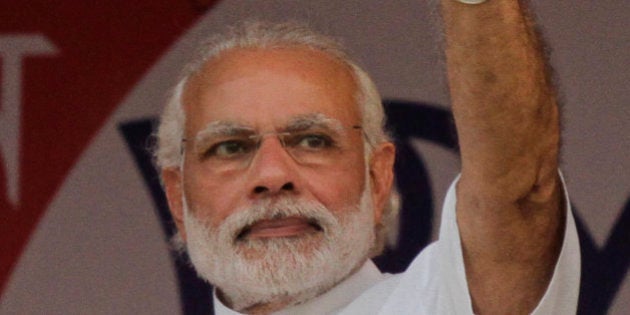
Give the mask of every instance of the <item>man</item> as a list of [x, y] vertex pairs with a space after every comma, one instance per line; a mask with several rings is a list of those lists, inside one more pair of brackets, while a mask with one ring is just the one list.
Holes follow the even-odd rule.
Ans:
[[523, 0], [492, 0], [476, 5], [442, 0], [449, 84], [462, 155], [462, 174], [447, 196], [439, 242], [420, 254], [405, 274], [388, 277], [380, 274], [368, 259], [380, 252], [395, 210], [390, 204], [395, 148], [383, 130], [384, 120], [378, 93], [368, 76], [346, 56], [336, 43], [299, 26], [252, 23], [208, 42], [199, 56], [187, 67], [161, 119], [157, 157], [170, 207], [182, 241], [199, 275], [215, 286], [215, 311], [220, 314], [251, 313], [319, 314], [334, 313], [354, 314], [519, 313], [575, 313], [579, 264], [574, 227], [557, 170], [558, 141], [558, 110], [541, 49]]

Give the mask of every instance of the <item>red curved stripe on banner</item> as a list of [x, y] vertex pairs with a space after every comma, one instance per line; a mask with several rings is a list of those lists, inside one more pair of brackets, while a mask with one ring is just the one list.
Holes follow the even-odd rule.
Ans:
[[53, 56], [40, 56], [22, 59], [22, 98], [20, 176], [20, 201], [16, 207], [8, 202], [5, 169], [0, 167], [0, 271], [0, 294], [6, 286], [10, 273], [40, 218], [76, 161], [107, 118], [144, 73], [177, 38], [208, 8], [217, 1], [152, 0], [148, 1], [119, 1], [101, 2], [77, 1], [4, 1], [0, 6], [0, 35], [15, 34], [41, 34], [56, 46], [59, 52]]

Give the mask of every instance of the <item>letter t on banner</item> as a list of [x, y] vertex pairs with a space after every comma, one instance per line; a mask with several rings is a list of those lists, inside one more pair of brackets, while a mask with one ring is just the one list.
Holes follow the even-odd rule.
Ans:
[[2, 63], [1, 81], [2, 83], [0, 103], [0, 156], [3, 160], [6, 170], [8, 201], [16, 206], [19, 201], [19, 187], [20, 167], [19, 163], [21, 130], [20, 126], [22, 97], [21, 93], [22, 81], [22, 59], [29, 56], [54, 55], [58, 53], [56, 46], [42, 35], [36, 34], [32, 35], [0, 35], [0, 56]]

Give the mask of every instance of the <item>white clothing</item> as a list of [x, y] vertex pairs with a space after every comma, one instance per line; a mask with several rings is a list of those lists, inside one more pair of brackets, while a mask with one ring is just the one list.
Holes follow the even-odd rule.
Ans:
[[[380, 314], [384, 315], [399, 314], [419, 315], [426, 314], [473, 314], [471, 302], [466, 278], [458, 228], [456, 221], [456, 179], [449, 189], [445, 199], [438, 241], [426, 247], [414, 260], [405, 272], [393, 276], [380, 274], [370, 260], [359, 271], [326, 293], [303, 304], [286, 309], [274, 314], [328, 314], [349, 315]], [[561, 251], [551, 280], [545, 294], [532, 314], [576, 314], [579, 289], [580, 267], [580, 257], [578, 237], [567, 194], [565, 189], [566, 218], [564, 238]], [[232, 315], [241, 314], [226, 308], [217, 298], [214, 294], [215, 315]]]
[[[450, 187], [446, 197], [443, 209], [439, 240], [426, 248], [417, 256], [404, 273], [391, 277], [368, 290], [340, 313], [344, 315], [357, 314], [411, 314], [415, 315], [432, 314], [473, 314], [465, 272], [459, 234], [456, 221], [456, 180]], [[532, 314], [540, 315], [547, 314], [576, 314], [579, 290], [580, 270], [580, 254], [578, 237], [567, 194], [565, 189], [566, 220], [564, 237], [560, 255], [556, 264], [553, 276], [543, 297]]]

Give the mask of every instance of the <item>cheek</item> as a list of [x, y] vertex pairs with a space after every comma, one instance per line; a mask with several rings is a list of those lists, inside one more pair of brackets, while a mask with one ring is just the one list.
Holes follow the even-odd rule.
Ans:
[[365, 169], [363, 166], [363, 159], [362, 161], [334, 168], [328, 171], [318, 171], [311, 174], [309, 182], [309, 189], [315, 198], [333, 211], [339, 211], [358, 204], [365, 186]]
[[195, 212], [196, 216], [200, 219], [205, 220], [213, 227], [219, 226], [222, 221], [231, 214], [234, 210], [239, 208], [239, 200], [243, 199], [243, 195], [239, 190], [239, 186], [232, 181], [211, 180], [206, 176], [200, 175], [201, 172], [197, 172], [191, 170], [185, 173], [184, 180], [184, 196], [186, 199], [190, 210]]

